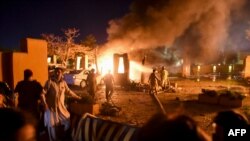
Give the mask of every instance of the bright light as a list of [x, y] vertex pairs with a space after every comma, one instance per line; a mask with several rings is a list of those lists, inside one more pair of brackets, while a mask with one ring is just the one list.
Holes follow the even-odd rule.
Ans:
[[[152, 68], [144, 66], [141, 63], [133, 61], [130, 60], [129, 63], [130, 64], [129, 77], [130, 79], [136, 81], [140, 81], [142, 72], [146, 73], [150, 73], [152, 72]], [[111, 54], [108, 55], [99, 57], [98, 62], [99, 68], [102, 76], [103, 76], [108, 73], [109, 69], [113, 75], [113, 69], [114, 65], [113, 60], [113, 55]], [[125, 71], [124, 64], [124, 60], [121, 56], [119, 59], [118, 69], [118, 73], [124, 73]]]
[[197, 69], [199, 72], [200, 70], [200, 66], [198, 64]]
[[121, 57], [119, 57], [118, 71], [118, 73], [124, 73], [124, 59]]
[[183, 60], [180, 60], [176, 62], [176, 66], [178, 67], [182, 65], [183, 64]]
[[78, 56], [77, 55], [76, 62], [76, 70], [79, 70], [80, 68], [81, 61], [82, 57]]
[[216, 72], [216, 66], [213, 66], [213, 72]]
[[232, 66], [230, 64], [229, 69], [229, 73], [233, 72], [232, 71]]
[[51, 63], [51, 59], [53, 58], [49, 57], [47, 59], [47, 63]]
[[129, 78], [132, 80], [136, 81], [140, 81], [141, 77], [141, 73], [143, 72], [144, 73], [150, 73], [152, 72], [152, 68], [146, 67], [137, 62], [133, 61], [130, 61], [130, 71], [129, 75], [130, 74]]
[[112, 74], [113, 72], [113, 59], [111, 54], [110, 56], [108, 56], [100, 57], [99, 62], [99, 64], [98, 64], [101, 71], [101, 75], [103, 76], [108, 73], [109, 69], [110, 70]]

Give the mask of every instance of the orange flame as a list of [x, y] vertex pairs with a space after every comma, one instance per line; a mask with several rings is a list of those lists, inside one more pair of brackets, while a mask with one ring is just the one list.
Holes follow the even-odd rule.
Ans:
[[124, 61], [122, 57], [119, 58], [118, 72], [119, 73], [124, 73]]
[[[141, 73], [150, 73], [152, 72], [152, 68], [144, 66], [138, 62], [136, 62], [132, 60], [130, 60], [130, 64], [129, 77], [131, 80], [138, 81], [140, 81], [141, 77]], [[100, 72], [102, 76], [103, 76], [108, 73], [109, 69], [113, 75], [113, 69], [114, 65], [113, 60], [113, 55], [111, 54], [108, 55], [102, 56], [97, 60], [99, 60], [98, 64], [101, 72]], [[125, 71], [124, 65], [124, 61], [122, 57], [120, 57], [119, 60], [118, 69], [118, 73], [124, 73]]]

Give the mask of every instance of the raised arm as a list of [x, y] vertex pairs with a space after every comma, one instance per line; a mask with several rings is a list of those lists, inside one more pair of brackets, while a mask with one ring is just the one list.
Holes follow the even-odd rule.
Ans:
[[76, 99], [79, 99], [80, 101], [81, 97], [76, 94], [70, 89], [69, 88], [66, 82], [64, 82], [64, 83], [66, 90], [66, 94], [67, 94]]

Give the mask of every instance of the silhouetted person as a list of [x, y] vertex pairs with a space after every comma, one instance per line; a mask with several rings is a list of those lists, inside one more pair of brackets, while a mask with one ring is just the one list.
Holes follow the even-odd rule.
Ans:
[[155, 114], [147, 123], [143, 125], [143, 127], [139, 130], [138, 137], [138, 141], [183, 141], [181, 140], [190, 141], [209, 141], [210, 139], [208, 135], [202, 130], [198, 127], [195, 121], [191, 118], [185, 115], [180, 115], [169, 117], [163, 114]]
[[95, 99], [95, 94], [97, 87], [96, 89], [97, 85], [97, 81], [96, 78], [95, 69], [91, 69], [91, 70], [88, 75], [87, 78], [87, 79], [86, 83], [87, 81], [88, 92], [92, 97], [94, 101]]
[[112, 75], [110, 70], [109, 69], [108, 74], [105, 75], [103, 80], [104, 80], [105, 85], [105, 89], [106, 99], [108, 103], [110, 101], [113, 94], [114, 88], [114, 79], [113, 75]]
[[156, 75], [156, 71], [157, 73], [156, 69], [153, 69], [153, 72], [150, 74], [148, 82], [149, 82], [150, 90], [149, 89], [149, 94], [155, 94], [153, 93], [157, 94], [158, 87], [158, 83], [159, 79]]
[[16, 110], [18, 109], [4, 108], [0, 108], [0, 140], [3, 141], [36, 141], [36, 121], [30, 113], [25, 113], [27, 112]]
[[235, 136], [228, 136], [229, 134], [230, 129], [233, 129], [233, 132], [235, 132], [235, 129], [246, 129], [247, 132], [250, 132], [250, 128], [249, 127], [247, 118], [243, 115], [234, 111], [230, 110], [228, 111], [222, 111], [218, 113], [217, 114], [214, 119], [213, 122], [213, 126], [215, 129], [214, 133], [213, 134], [213, 141], [224, 141], [239, 140], [243, 141], [246, 140], [250, 140], [249, 136], [246, 135], [250, 133], [248, 133], [244, 136], [246, 137], [241, 137], [239, 138], [240, 135], [239, 134], [237, 139]]
[[163, 90], [165, 89], [168, 84], [169, 86], [168, 73], [168, 72], [164, 66], [163, 65], [160, 73], [161, 82], [161, 86]]
[[29, 112], [30, 112], [38, 121], [40, 116], [39, 109], [39, 105], [38, 100], [40, 99], [40, 95], [42, 91], [42, 87], [40, 83], [38, 81], [34, 80], [33, 79], [33, 73], [30, 69], [26, 69], [25, 71], [24, 69], [24, 80], [18, 82], [16, 86], [14, 91], [16, 96], [17, 96], [17, 101], [16, 106], [22, 110]]
[[65, 101], [65, 94], [66, 94], [76, 99], [82, 99], [72, 91], [69, 88], [67, 84], [63, 79], [63, 71], [64, 69], [60, 67], [56, 67], [54, 73], [55, 73], [46, 83], [43, 90], [41, 97], [42, 97], [42, 101], [45, 107], [44, 120], [45, 126], [47, 127], [50, 139], [50, 141], [62, 140], [66, 140], [69, 138], [66, 138], [70, 129], [70, 114], [67, 109], [64, 103]]

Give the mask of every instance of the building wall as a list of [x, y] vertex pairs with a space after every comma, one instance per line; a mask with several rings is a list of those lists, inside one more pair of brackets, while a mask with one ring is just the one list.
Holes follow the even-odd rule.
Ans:
[[17, 82], [23, 80], [23, 73], [25, 69], [31, 69], [33, 72], [33, 77], [43, 85], [45, 84], [45, 82], [48, 78], [48, 74], [47, 53], [47, 42], [43, 40], [34, 39], [28, 38], [21, 40], [21, 51], [19, 52], [5, 53], [1, 53], [4, 55], [1, 55], [2, 57], [0, 61], [2, 65], [0, 80], [5, 81], [9, 84], [12, 89], [16, 86]]
[[245, 79], [246, 77], [250, 77], [250, 56], [247, 56], [245, 60], [245, 63], [244, 74]]
[[17, 82], [23, 79], [23, 71], [26, 69], [31, 69], [33, 72], [33, 77], [43, 85], [45, 84], [45, 82], [48, 78], [47, 56], [47, 44], [44, 40], [30, 39], [29, 38], [21, 41], [21, 48], [23, 51], [27, 50], [27, 52], [21, 53], [13, 53], [13, 69], [14, 87], [17, 83]]

